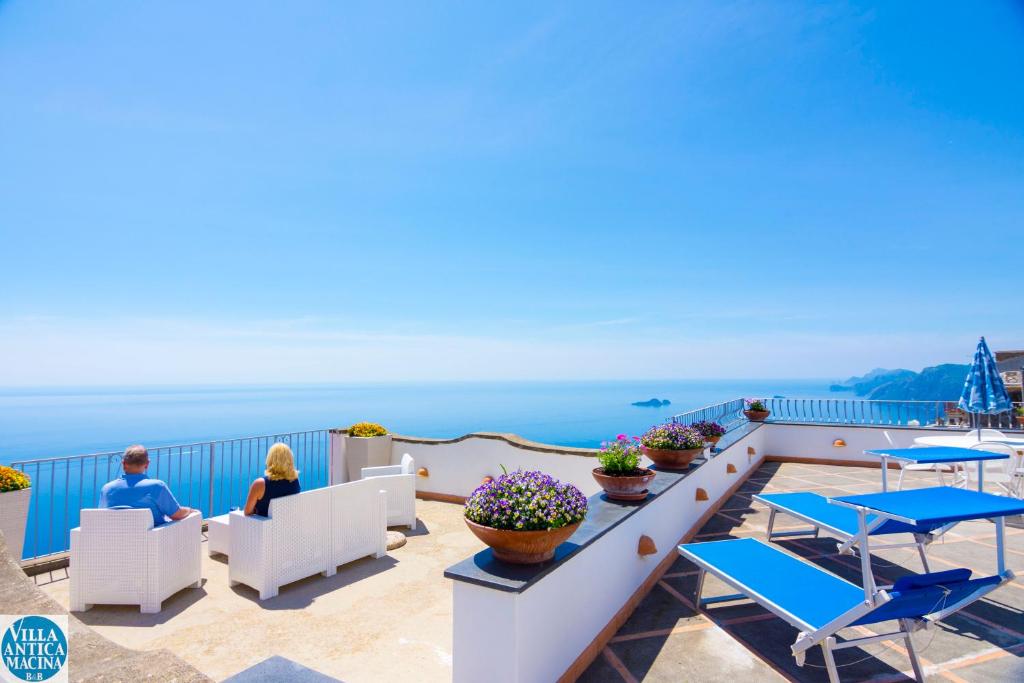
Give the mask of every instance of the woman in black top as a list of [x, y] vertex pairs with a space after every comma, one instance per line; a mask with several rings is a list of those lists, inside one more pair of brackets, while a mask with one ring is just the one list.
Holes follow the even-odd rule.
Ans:
[[258, 515], [266, 517], [269, 513], [269, 502], [275, 498], [296, 494], [300, 492], [300, 486], [298, 480], [298, 473], [294, 466], [293, 453], [285, 443], [275, 443], [267, 453], [265, 476], [255, 479], [251, 484], [244, 510], [246, 516]]

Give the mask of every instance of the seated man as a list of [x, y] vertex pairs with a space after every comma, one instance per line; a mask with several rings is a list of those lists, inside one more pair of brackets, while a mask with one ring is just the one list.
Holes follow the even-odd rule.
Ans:
[[180, 506], [165, 483], [161, 480], [148, 478], [146, 472], [149, 462], [147, 449], [140, 445], [134, 445], [125, 450], [122, 460], [124, 475], [102, 486], [99, 504], [99, 508], [148, 508], [152, 513], [155, 527], [166, 523], [168, 518], [173, 521], [183, 519], [191, 513], [191, 508]]

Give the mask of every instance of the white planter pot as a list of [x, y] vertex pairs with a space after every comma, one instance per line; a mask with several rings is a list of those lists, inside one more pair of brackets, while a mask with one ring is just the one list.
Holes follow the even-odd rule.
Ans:
[[390, 464], [392, 449], [392, 438], [390, 434], [378, 437], [354, 437], [345, 435], [345, 452], [346, 468], [349, 482], [361, 479], [361, 468], [368, 467], [385, 466]]
[[2, 533], [11, 557], [17, 562], [21, 563], [28, 514], [31, 497], [31, 488], [0, 493], [0, 533]]

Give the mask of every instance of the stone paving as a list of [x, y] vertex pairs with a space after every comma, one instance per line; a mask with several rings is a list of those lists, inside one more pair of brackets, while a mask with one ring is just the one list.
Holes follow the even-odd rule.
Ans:
[[[805, 666], [799, 669], [789, 651], [798, 630], [750, 601], [714, 605], [706, 610], [696, 610], [693, 603], [697, 571], [693, 564], [679, 557], [580, 679], [585, 682], [682, 681], [828, 681], [820, 648], [809, 650]], [[1024, 681], [1024, 582], [1018, 578], [932, 629], [915, 634], [914, 639], [928, 680], [987, 682]], [[767, 463], [757, 470], [698, 533], [696, 542], [743, 537], [765, 538], [769, 511], [750, 499], [757, 492], [813, 491], [828, 496], [880, 491], [880, 469], [788, 463]], [[966, 566], [982, 576], [995, 573], [994, 526], [987, 521], [962, 523], [928, 548], [933, 571]], [[913, 679], [902, 643], [886, 642], [835, 652], [841, 680], [880, 683]], [[860, 583], [859, 559], [835, 554], [836, 541], [823, 533], [818, 539], [808, 535], [781, 539], [775, 544], [855, 583]], [[873, 552], [873, 570], [878, 582], [887, 585], [903, 574], [921, 572], [917, 551], [911, 548]], [[1024, 576], [1024, 524], [1010, 520], [1007, 530], [1007, 567]], [[934, 473], [908, 473], [905, 488], [936, 485]], [[778, 531], [806, 528], [806, 524], [781, 514], [775, 519]], [[704, 592], [708, 596], [735, 592], [708, 575]], [[850, 629], [851, 636], [891, 631], [892, 623]]]

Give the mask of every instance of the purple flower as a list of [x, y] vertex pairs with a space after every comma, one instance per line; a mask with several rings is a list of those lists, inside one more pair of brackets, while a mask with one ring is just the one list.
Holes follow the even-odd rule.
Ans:
[[690, 426], [699, 432], [706, 438], [710, 438], [723, 436], [726, 432], [726, 429], [719, 423], [711, 421], [701, 421], [693, 424]]
[[670, 450], [686, 450], [703, 448], [705, 443], [704, 435], [695, 429], [678, 423], [667, 423], [653, 426], [641, 436], [641, 444], [648, 448]]
[[570, 484], [564, 484], [541, 472], [517, 470], [478, 487], [466, 501], [465, 516], [473, 522], [498, 529], [529, 530], [555, 529], [581, 521], [587, 513], [587, 499], [578, 489]]

